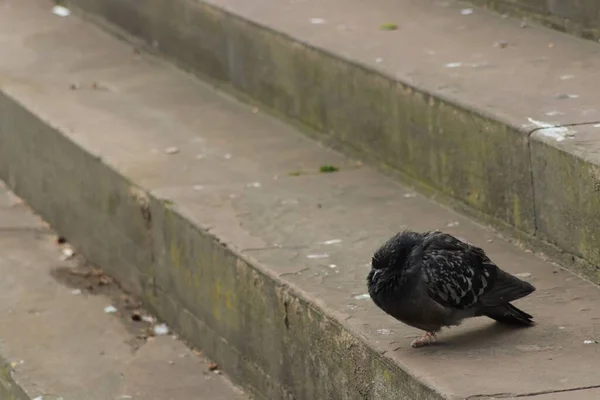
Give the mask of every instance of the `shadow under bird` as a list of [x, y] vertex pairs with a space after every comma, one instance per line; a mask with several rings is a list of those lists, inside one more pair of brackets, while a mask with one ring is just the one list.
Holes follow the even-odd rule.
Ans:
[[437, 333], [444, 327], [459, 325], [466, 318], [486, 316], [506, 325], [527, 326], [533, 325], [532, 316], [509, 303], [524, 297], [535, 291], [534, 286], [502, 270], [491, 261], [483, 250], [451, 235], [439, 231], [419, 232], [405, 231], [397, 234], [380, 247], [373, 255], [372, 266], [367, 278], [369, 294], [376, 305], [388, 314], [408, 325], [426, 332], [423, 336], [413, 341], [411, 347], [420, 347], [435, 342]]

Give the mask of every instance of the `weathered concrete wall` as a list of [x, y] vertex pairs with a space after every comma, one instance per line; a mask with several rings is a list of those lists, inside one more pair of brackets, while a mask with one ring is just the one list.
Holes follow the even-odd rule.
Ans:
[[523, 16], [534, 20], [552, 28], [589, 39], [596, 40], [600, 40], [600, 2], [593, 0], [469, 0], [473, 3], [503, 13], [509, 13], [514, 16]]
[[[540, 238], [571, 254], [589, 261], [585, 264], [578, 263], [575, 259], [569, 260], [572, 268], [596, 282], [600, 282], [600, 167], [589, 158], [597, 158], [597, 141], [589, 141], [584, 155], [573, 146], [549, 141], [537, 132], [533, 136], [531, 154], [534, 173], [538, 234]], [[584, 131], [587, 127], [580, 127]]]

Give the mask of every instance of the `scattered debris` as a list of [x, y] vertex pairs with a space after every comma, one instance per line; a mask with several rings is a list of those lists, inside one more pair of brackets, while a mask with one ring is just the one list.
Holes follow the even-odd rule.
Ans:
[[508, 46], [508, 42], [505, 40], [500, 40], [496, 42], [495, 42], [494, 46], [497, 47], [502, 48], [506, 48]]
[[525, 272], [527, 273], [519, 273], [515, 274], [516, 277], [523, 278], [528, 278], [532, 276], [532, 275], [533, 274]]
[[64, 244], [66, 243], [66, 239], [64, 237], [60, 236], [58, 236], [56, 240], [57, 244]]
[[307, 257], [307, 258], [312, 259], [320, 259], [327, 258], [330, 256], [327, 254], [309, 254]]
[[358, 295], [354, 296], [354, 299], [359, 300], [367, 299], [371, 297], [370, 296], [369, 294], [360, 294], [362, 295]]
[[413, 198], [417, 196], [416, 193], [406, 193], [402, 195], [404, 196], [402, 197], [407, 198]]
[[153, 327], [153, 331], [154, 335], [159, 336], [165, 335], [169, 333], [169, 329], [167, 325], [163, 323], [163, 324], [156, 325]]
[[76, 295], [80, 295], [82, 293], [81, 289], [73, 289], [71, 292], [71, 294]]
[[102, 274], [99, 278], [98, 284], [99, 286], [103, 286], [111, 284], [113, 281], [113, 279], [109, 276]]
[[326, 23], [325, 19], [319, 18], [311, 18], [310, 21], [313, 24], [324, 24]]
[[148, 315], [144, 315], [141, 317], [142, 321], [149, 323], [154, 324], [156, 321], [155, 317]]
[[104, 307], [104, 312], [108, 314], [115, 313], [117, 312], [117, 308], [111, 305]]
[[167, 147], [169, 148], [165, 148], [164, 151], [166, 154], [170, 154], [170, 155], [179, 153], [179, 149], [176, 147]]
[[584, 342], [582, 343], [587, 344], [598, 344], [599, 342], [595, 340], [584, 340]]
[[54, 14], [61, 17], [65, 17], [70, 15], [71, 13], [71, 11], [67, 8], [63, 6], [59, 5], [55, 5], [52, 9], [53, 14]]
[[329, 173], [338, 172], [339, 170], [339, 168], [335, 166], [331, 165], [323, 165], [319, 168], [319, 172], [322, 173]]
[[329, 267], [330, 268], [334, 269], [338, 267], [337, 266], [336, 264], [330, 264]]
[[565, 115], [565, 113], [558, 111], [548, 111], [550, 112], [546, 112], [545, 115], [550, 116], [556, 116]]
[[247, 187], [259, 188], [261, 187], [261, 183], [259, 182], [252, 182], [247, 185]]
[[448, 223], [446, 226], [450, 228], [456, 227], [460, 225], [461, 224], [457, 221], [453, 221], [453, 222]]
[[389, 329], [379, 329], [378, 328], [377, 333], [384, 335], [389, 335], [393, 332]]
[[461, 10], [461, 15], [469, 15], [473, 14], [474, 10], [471, 8], [466, 8]]
[[393, 23], [385, 23], [380, 26], [381, 31], [382, 30], [390, 31], [395, 30], [399, 29], [397, 28], [399, 27], [395, 24]]
[[209, 371], [214, 371], [218, 369], [218, 365], [215, 363], [210, 363], [208, 367]]
[[73, 257], [75, 253], [75, 251], [70, 247], [66, 247], [62, 249], [62, 253], [61, 260], [64, 261], [65, 261]]
[[134, 310], [131, 316], [131, 318], [132, 320], [138, 322], [142, 321], [142, 315], [140, 311], [138, 310]]
[[342, 240], [340, 239], [331, 239], [333, 240], [328, 240], [321, 243], [325, 245], [338, 244], [342, 242]]

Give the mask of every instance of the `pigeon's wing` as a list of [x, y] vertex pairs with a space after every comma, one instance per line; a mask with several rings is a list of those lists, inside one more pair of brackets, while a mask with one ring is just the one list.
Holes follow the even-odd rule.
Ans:
[[440, 304], [446, 307], [461, 309], [472, 307], [493, 288], [498, 269], [495, 265], [487, 260], [467, 251], [432, 250], [423, 255], [421, 267], [424, 281], [430, 297]]
[[504, 304], [523, 297], [533, 292], [535, 288], [530, 284], [500, 269], [488, 258], [483, 249], [472, 245], [451, 235], [440, 232], [430, 232], [426, 235], [423, 256], [423, 269], [430, 296], [443, 305], [456, 308], [467, 308], [479, 302], [483, 307], [491, 307]]

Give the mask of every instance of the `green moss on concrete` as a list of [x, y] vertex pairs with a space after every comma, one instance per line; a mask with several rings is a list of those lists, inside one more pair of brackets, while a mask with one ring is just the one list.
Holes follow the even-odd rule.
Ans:
[[13, 377], [13, 369], [10, 363], [0, 357], [0, 399], [5, 400], [31, 400], [31, 398], [15, 381]]
[[228, 372], [238, 381], [251, 383], [254, 392], [267, 399], [278, 398], [318, 399], [333, 398], [356, 399], [440, 399], [444, 397], [411, 378], [396, 365], [367, 347], [361, 340], [300, 295], [271, 276], [259, 266], [252, 265], [235, 254], [215, 238], [199, 229], [175, 211], [162, 209], [157, 201], [153, 214], [157, 223], [154, 227], [157, 254], [166, 254], [158, 260], [157, 298], [152, 299], [152, 307], [157, 310], [188, 340], [204, 349], [209, 356], [232, 368]]
[[538, 235], [543, 239], [574, 255], [586, 260], [590, 263], [586, 265], [574, 264], [578, 271], [595, 282], [600, 282], [600, 229], [600, 168], [543, 141], [534, 139], [531, 143], [536, 197], [536, 205], [538, 225]]

